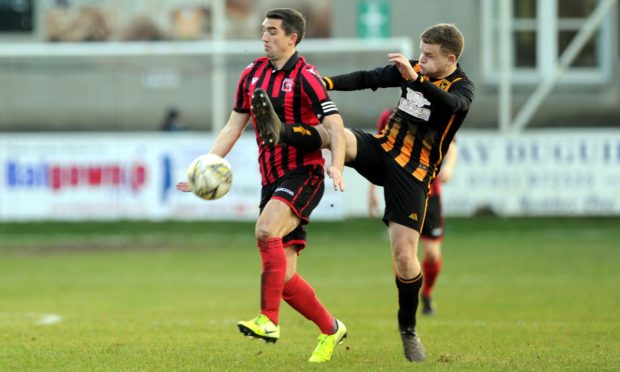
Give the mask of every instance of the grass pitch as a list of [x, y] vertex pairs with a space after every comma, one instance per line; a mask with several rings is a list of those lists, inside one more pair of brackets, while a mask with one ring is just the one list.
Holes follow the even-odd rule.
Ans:
[[436, 316], [420, 318], [418, 329], [427, 350], [427, 361], [413, 366], [404, 360], [396, 325], [396, 294], [385, 229], [379, 221], [359, 220], [310, 224], [309, 245], [300, 257], [298, 271], [313, 285], [322, 301], [349, 328], [349, 336], [328, 365], [311, 365], [306, 362], [315, 346], [318, 329], [284, 304], [281, 311], [282, 337], [275, 346], [245, 338], [236, 330], [236, 321], [253, 317], [259, 312], [259, 284], [260, 260], [254, 241], [252, 223], [106, 223], [0, 224], [0, 370], [132, 370], [297, 371], [301, 370], [394, 371], [414, 367], [421, 370], [617, 370], [620, 365], [620, 221], [616, 219], [529, 219], [448, 219], [444, 251], [444, 267], [435, 289]]

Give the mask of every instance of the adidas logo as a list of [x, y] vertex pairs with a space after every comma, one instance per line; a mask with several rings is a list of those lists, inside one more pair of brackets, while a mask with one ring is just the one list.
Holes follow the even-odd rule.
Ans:
[[417, 222], [418, 221], [418, 217], [417, 213], [413, 212], [415, 213], [411, 213], [409, 216], [409, 218]]

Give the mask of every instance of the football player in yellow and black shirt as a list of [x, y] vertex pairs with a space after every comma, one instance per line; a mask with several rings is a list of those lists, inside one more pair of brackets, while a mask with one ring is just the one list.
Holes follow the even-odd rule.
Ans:
[[[442, 23], [427, 28], [421, 35], [419, 60], [411, 60], [398, 53], [388, 54], [389, 65], [371, 70], [354, 72], [322, 79], [328, 90], [351, 91], [355, 90], [400, 87], [401, 93], [396, 109], [382, 134], [373, 134], [354, 129], [345, 129], [346, 150], [345, 155], [346, 165], [354, 168], [370, 182], [384, 187], [385, 210], [383, 220], [389, 226], [393, 266], [395, 271], [399, 305], [398, 324], [406, 358], [411, 361], [421, 361], [425, 359], [425, 351], [416, 332], [416, 313], [419, 293], [422, 283], [421, 267], [417, 257], [417, 247], [426, 212], [429, 185], [439, 172], [444, 155], [467, 114], [474, 97], [474, 86], [457, 62], [464, 48], [464, 37], [455, 25]], [[323, 148], [330, 145], [329, 134], [319, 126], [314, 127], [276, 122], [258, 129], [262, 139], [272, 143], [284, 142], [300, 148], [314, 142], [320, 135]]]

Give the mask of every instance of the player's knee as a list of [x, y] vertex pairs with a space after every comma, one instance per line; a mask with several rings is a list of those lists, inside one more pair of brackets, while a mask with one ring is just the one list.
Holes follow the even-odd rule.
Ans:
[[425, 245], [423, 251], [423, 259], [432, 263], [434, 263], [440, 260], [441, 258], [440, 250], [435, 248], [431, 246]]
[[400, 268], [406, 269], [406, 268], [410, 267], [415, 257], [414, 256], [409, 250], [401, 250], [403, 251], [399, 251], [395, 252], [394, 257], [394, 262], [397, 267]]
[[257, 223], [255, 230], [255, 236], [257, 241], [263, 241], [272, 238], [276, 237], [276, 235], [275, 231], [265, 224]]

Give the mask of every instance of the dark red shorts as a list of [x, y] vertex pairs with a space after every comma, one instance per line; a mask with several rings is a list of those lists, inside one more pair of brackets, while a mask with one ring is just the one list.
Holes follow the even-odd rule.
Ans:
[[312, 212], [318, 205], [324, 193], [324, 170], [322, 166], [318, 165], [313, 165], [300, 168], [289, 172], [275, 182], [269, 185], [263, 186], [261, 193], [261, 201], [259, 207], [261, 212], [269, 200], [276, 199], [286, 203], [293, 212], [296, 215], [302, 220], [296, 229], [283, 237], [283, 246], [300, 245], [302, 249], [306, 244], [306, 232], [305, 225], [309, 223], [309, 219]]

